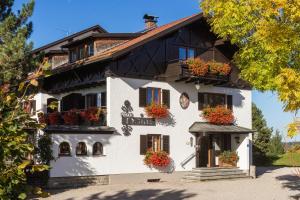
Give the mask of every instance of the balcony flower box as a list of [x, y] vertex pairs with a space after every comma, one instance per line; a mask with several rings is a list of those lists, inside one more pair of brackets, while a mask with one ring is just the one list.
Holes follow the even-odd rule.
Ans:
[[237, 161], [238, 163], [239, 158], [236, 152], [232, 151], [226, 151], [222, 152], [219, 156], [219, 167], [236, 167], [237, 165]]
[[52, 112], [54, 113], [49, 113], [47, 119], [48, 117], [48, 121], [49, 125], [58, 125], [60, 117], [60, 114], [57, 112]]
[[209, 61], [207, 62], [199, 58], [194, 58], [196, 59], [189, 59], [186, 63], [188, 66], [189, 71], [195, 76], [216, 75], [214, 76], [225, 76], [229, 75], [231, 71], [231, 67], [229, 64], [225, 63], [218, 62], [214, 61]]
[[155, 152], [151, 150], [148, 150], [146, 153], [144, 160], [144, 164], [150, 167], [159, 168], [164, 168], [168, 167], [171, 161], [171, 160], [168, 154], [164, 151]]
[[104, 109], [93, 107], [91, 108], [87, 108], [89, 109], [80, 112], [80, 115], [84, 122], [88, 125], [102, 125], [106, 124], [106, 110]]
[[64, 124], [67, 125], [78, 125], [79, 123], [79, 118], [78, 111], [74, 109], [71, 110], [66, 112], [63, 115]]
[[152, 118], [159, 119], [167, 118], [169, 116], [169, 112], [167, 106], [159, 104], [153, 103], [152, 104], [146, 107], [145, 110], [147, 116]]
[[224, 106], [218, 106], [214, 107], [209, 107], [204, 109], [202, 114], [203, 118], [207, 120], [210, 123], [218, 125], [230, 125], [234, 123], [234, 118], [232, 110], [229, 109]]

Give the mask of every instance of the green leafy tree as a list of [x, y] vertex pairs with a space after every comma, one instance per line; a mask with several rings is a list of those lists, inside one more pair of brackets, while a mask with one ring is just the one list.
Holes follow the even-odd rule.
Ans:
[[272, 137], [270, 141], [269, 150], [269, 154], [275, 156], [276, 156], [280, 155], [284, 153], [284, 147], [282, 141], [282, 136], [280, 134], [279, 130], [276, 130], [275, 134]]
[[[234, 57], [234, 61], [241, 71], [242, 78], [248, 81], [257, 89], [262, 91], [271, 90], [277, 92], [279, 100], [284, 103], [284, 111], [289, 111], [297, 113], [300, 108], [300, 52], [300, 1], [293, 0], [204, 0], [201, 3], [201, 7], [204, 13], [212, 27], [212, 31], [222, 38], [230, 41], [239, 48]], [[298, 132], [294, 124], [289, 127], [289, 136], [292, 137]]]
[[252, 126], [255, 131], [256, 129], [256, 133], [254, 134], [253, 143], [253, 155], [254, 163], [257, 164], [264, 164], [268, 161], [267, 156], [268, 150], [269, 152], [269, 148], [272, 132], [272, 128], [269, 128], [261, 110], [253, 103], [252, 106]]
[[[31, 54], [32, 44], [26, 42], [32, 32], [32, 25], [27, 19], [32, 15], [34, 4], [33, 0], [23, 6], [19, 12], [12, 12], [13, 0], [2, 0], [0, 6], [0, 173], [0, 200], [22, 199], [26, 199], [26, 176], [24, 170], [31, 163], [28, 157], [32, 153], [34, 148], [28, 139], [31, 131], [42, 127], [23, 109], [24, 104], [32, 99], [34, 89], [38, 84], [37, 78], [43, 74], [44, 67], [40, 67], [38, 58], [33, 58]], [[47, 169], [47, 166], [33, 166], [32, 171]], [[30, 70], [32, 72], [30, 76], [27, 75]]]

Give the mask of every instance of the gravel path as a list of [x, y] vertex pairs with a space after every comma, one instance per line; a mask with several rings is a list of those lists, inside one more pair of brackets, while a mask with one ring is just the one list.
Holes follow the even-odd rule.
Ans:
[[119, 185], [96, 186], [92, 186], [79, 189], [71, 189], [63, 191], [52, 191], [53, 194], [47, 199], [60, 200], [152, 200], [156, 199], [163, 200], [180, 200], [184, 199], [193, 200], [285, 200], [289, 199], [300, 200], [300, 179], [294, 175], [295, 170], [291, 168], [258, 168], [258, 173], [259, 177], [256, 179], [250, 179], [228, 180], [204, 182], [192, 182], [188, 183], [184, 182], [170, 182], [154, 183]]

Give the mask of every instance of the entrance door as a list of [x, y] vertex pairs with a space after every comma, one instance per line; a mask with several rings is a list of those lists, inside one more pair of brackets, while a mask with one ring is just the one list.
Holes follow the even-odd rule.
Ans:
[[196, 167], [207, 167], [208, 163], [208, 158], [209, 140], [208, 136], [199, 136], [197, 139], [196, 159]]

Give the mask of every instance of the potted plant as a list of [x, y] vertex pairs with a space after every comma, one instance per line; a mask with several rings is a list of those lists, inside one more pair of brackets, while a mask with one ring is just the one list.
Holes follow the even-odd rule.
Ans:
[[229, 109], [224, 106], [223, 106], [219, 105], [221, 106], [211, 107], [210, 107], [203, 109], [202, 115], [204, 119], [205, 119], [210, 123], [218, 125], [229, 125], [234, 123], [234, 118], [232, 110]]
[[191, 59], [187, 60], [187, 62], [188, 68], [191, 73], [196, 76], [204, 76], [208, 73], [209, 67], [207, 63], [201, 59], [199, 58], [194, 58], [196, 59]]
[[72, 110], [65, 112], [63, 115], [64, 124], [67, 125], [77, 125], [79, 124], [79, 120], [78, 111], [76, 109], [72, 109]]
[[239, 158], [236, 152], [234, 151], [226, 151], [222, 152], [219, 156], [219, 166], [222, 167], [236, 167], [237, 165], [237, 161], [238, 163]]
[[155, 152], [153, 150], [149, 149], [146, 153], [144, 160], [145, 165], [150, 166], [148, 167], [164, 168], [170, 165], [171, 160], [169, 156], [165, 151], [161, 151]]
[[49, 125], [58, 125], [59, 119], [60, 116], [58, 112], [52, 112], [54, 113], [49, 113], [48, 115], [48, 119]]

